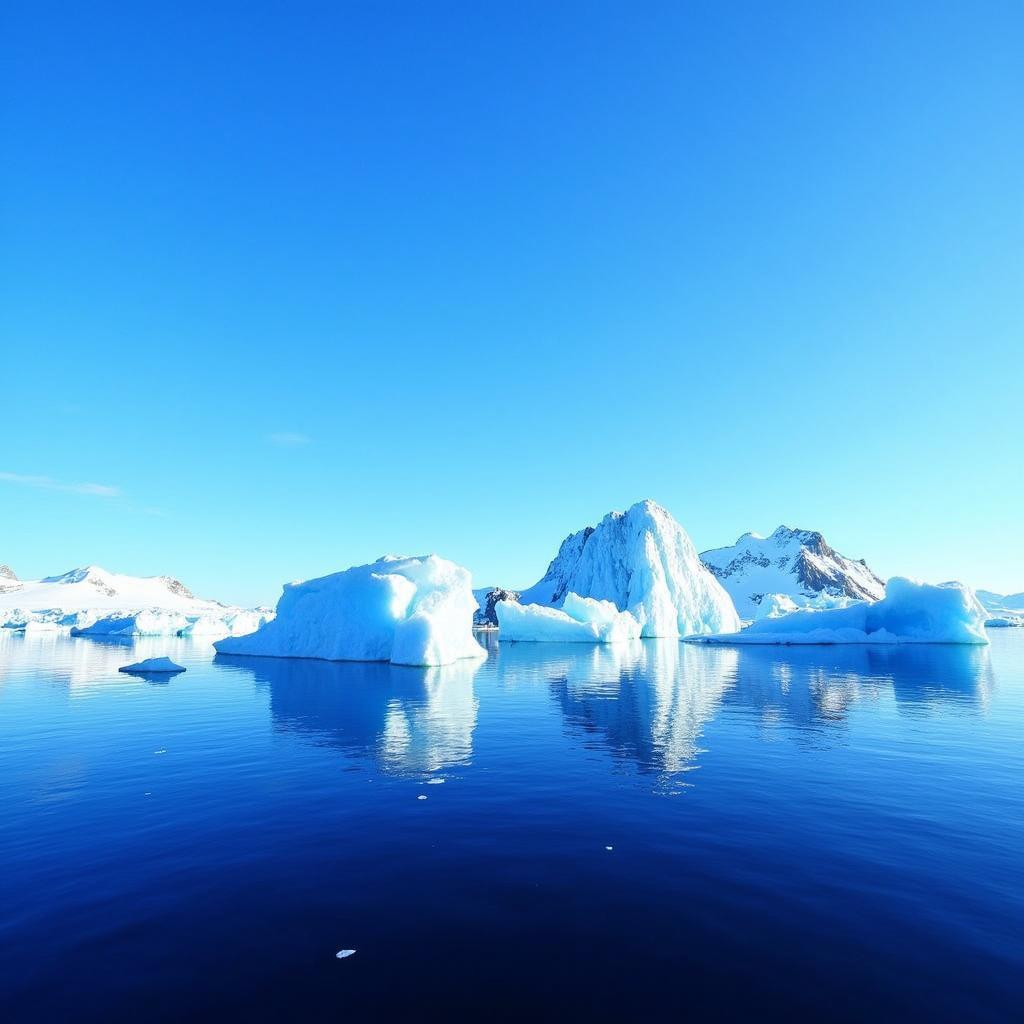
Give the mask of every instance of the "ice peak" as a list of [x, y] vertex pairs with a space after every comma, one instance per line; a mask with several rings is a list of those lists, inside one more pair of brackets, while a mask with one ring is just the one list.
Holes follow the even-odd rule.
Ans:
[[596, 527], [583, 528], [565, 539], [541, 580], [521, 594], [521, 603], [561, 607], [569, 595], [609, 602], [620, 611], [630, 611], [640, 624], [643, 636], [676, 636], [716, 630], [716, 621], [725, 629], [734, 628], [738, 620], [730, 599], [709, 571], [701, 563], [690, 538], [666, 509], [648, 498], [636, 503], [623, 512], [609, 512]]
[[8, 580], [17, 581], [18, 577], [14, 571], [7, 564], [0, 564], [0, 579], [4, 579]]

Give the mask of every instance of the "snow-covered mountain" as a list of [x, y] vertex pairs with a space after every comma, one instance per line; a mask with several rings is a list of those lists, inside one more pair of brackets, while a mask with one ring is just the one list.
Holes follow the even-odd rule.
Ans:
[[674, 636], [713, 632], [726, 632], [739, 628], [739, 618], [727, 593], [702, 563], [687, 533], [664, 508], [649, 500], [635, 504], [625, 512], [611, 512], [595, 527], [587, 527], [567, 537], [541, 580], [520, 594], [520, 603], [561, 607], [568, 594], [612, 602], [619, 611], [628, 611], [637, 619], [643, 636]]
[[139, 577], [110, 572], [98, 566], [91, 565], [37, 580], [20, 580], [9, 570], [0, 576], [0, 627], [27, 628], [30, 632], [42, 629], [71, 629], [91, 635], [113, 635], [169, 633], [193, 629], [198, 623], [203, 625], [203, 635], [224, 635], [241, 630], [255, 629], [266, 616], [261, 612], [254, 613], [216, 601], [195, 597], [183, 583], [169, 576]]
[[743, 534], [734, 545], [703, 552], [700, 557], [729, 593], [742, 617], [746, 619], [760, 618], [762, 599], [768, 595], [784, 595], [800, 606], [824, 598], [877, 601], [884, 597], [885, 585], [868, 567], [865, 561], [848, 559], [830, 547], [819, 532], [779, 526], [768, 538], [752, 533]]
[[985, 590], [978, 590], [975, 594], [990, 616], [987, 625], [992, 626], [1009, 626], [1024, 627], [1024, 592], [1014, 594], [1004, 595]]
[[140, 608], [157, 608], [199, 612], [225, 607], [218, 602], [198, 599], [179, 581], [168, 576], [138, 577], [113, 573], [98, 566], [87, 566], [34, 581], [20, 581], [15, 577], [5, 578], [0, 585], [0, 609], [17, 609], [37, 611], [59, 608], [64, 611], [95, 610], [120, 610]]

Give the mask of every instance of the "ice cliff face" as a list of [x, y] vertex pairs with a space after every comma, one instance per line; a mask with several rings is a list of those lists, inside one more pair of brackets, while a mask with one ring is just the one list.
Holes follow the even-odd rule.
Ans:
[[766, 596], [783, 594], [802, 606], [822, 594], [852, 600], [878, 601], [885, 595], [885, 585], [863, 562], [850, 559], [833, 550], [818, 532], [780, 526], [768, 538], [752, 533], [744, 534], [734, 545], [703, 552], [700, 557], [729, 593], [742, 617], [747, 620], [763, 617], [759, 606]]
[[674, 637], [713, 632], [728, 632], [739, 628], [739, 618], [728, 594], [701, 561], [687, 533], [664, 508], [649, 500], [638, 503], [625, 512], [611, 512], [595, 527], [587, 527], [565, 539], [542, 580], [519, 595], [521, 604], [537, 604], [562, 608], [569, 594], [611, 602], [619, 611], [631, 613], [639, 625], [643, 637]]

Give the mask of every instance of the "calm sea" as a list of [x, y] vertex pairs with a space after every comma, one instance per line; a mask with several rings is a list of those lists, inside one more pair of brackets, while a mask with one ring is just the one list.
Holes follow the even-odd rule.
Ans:
[[[0, 1020], [11, 1021], [295, 1020], [658, 1020], [755, 1019], [1009, 1021], [1024, 1015], [1024, 630], [992, 630], [992, 647], [706, 648], [656, 640], [613, 646], [490, 644], [489, 660], [427, 671], [371, 664], [215, 657], [209, 645], [152, 639], [125, 646], [84, 639], [0, 637]], [[169, 681], [119, 675], [118, 665], [164, 653], [188, 667]]]

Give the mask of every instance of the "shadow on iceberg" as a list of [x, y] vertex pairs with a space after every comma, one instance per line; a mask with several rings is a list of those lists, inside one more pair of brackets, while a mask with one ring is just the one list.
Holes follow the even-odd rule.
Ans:
[[386, 662], [332, 662], [309, 659], [273, 658], [218, 654], [214, 664], [250, 675], [259, 689], [268, 692], [274, 728], [283, 733], [294, 734], [313, 744], [333, 747], [358, 760], [374, 760], [382, 771], [398, 775], [430, 774], [470, 763], [479, 702], [474, 693], [474, 677], [481, 662], [467, 659], [446, 666], [419, 668], [393, 665]]

